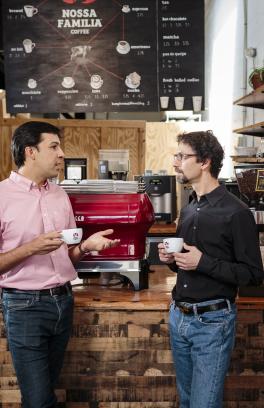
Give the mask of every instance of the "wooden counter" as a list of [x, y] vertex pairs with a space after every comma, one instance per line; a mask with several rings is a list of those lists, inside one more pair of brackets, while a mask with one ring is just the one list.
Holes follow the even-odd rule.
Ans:
[[148, 236], [168, 236], [166, 235], [170, 236], [170, 235], [174, 236], [176, 232], [176, 225], [174, 222], [169, 224], [163, 223], [159, 223], [157, 222], [152, 225], [148, 232]]
[[[107, 288], [96, 285], [96, 280], [91, 280], [91, 287], [75, 287], [75, 315], [72, 336], [66, 353], [64, 366], [57, 391], [61, 403], [60, 407], [75, 408], [173, 408], [179, 407], [176, 390], [174, 370], [170, 348], [167, 324], [171, 290], [175, 282], [175, 274], [163, 266], [151, 266], [156, 271], [150, 274], [150, 289], [137, 292], [127, 288], [117, 287]], [[263, 321], [264, 299], [258, 298], [242, 298], [237, 301], [239, 311], [236, 344], [225, 388], [225, 408], [264, 408], [264, 325]], [[20, 395], [5, 337], [3, 325], [1, 321], [1, 339], [0, 370], [1, 374], [0, 399], [1, 408], [20, 408]]]

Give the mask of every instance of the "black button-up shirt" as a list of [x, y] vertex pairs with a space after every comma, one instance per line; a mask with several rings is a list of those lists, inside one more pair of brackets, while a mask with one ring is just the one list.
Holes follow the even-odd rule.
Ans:
[[229, 192], [224, 185], [220, 185], [210, 193], [200, 197], [198, 202], [195, 194], [192, 202], [181, 210], [176, 236], [184, 238], [184, 242], [189, 245], [195, 246], [203, 253], [196, 270], [184, 271], [177, 267], [176, 263], [170, 265], [171, 270], [177, 272], [177, 281], [172, 293], [173, 299], [177, 301], [185, 301], [193, 303], [210, 299], [227, 298], [233, 301], [237, 293], [237, 287], [243, 285], [260, 285], [264, 276], [257, 231], [253, 215], [245, 203]]

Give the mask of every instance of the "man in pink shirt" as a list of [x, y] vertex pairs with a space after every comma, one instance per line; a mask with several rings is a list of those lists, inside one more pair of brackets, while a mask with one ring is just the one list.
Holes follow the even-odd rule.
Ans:
[[113, 232], [113, 230], [105, 230], [92, 235], [78, 245], [69, 247], [61, 240], [61, 230], [76, 227], [70, 202], [66, 193], [58, 186], [49, 182], [49, 178], [57, 177], [63, 162], [64, 154], [60, 146], [60, 134], [58, 128], [48, 123], [33, 121], [24, 124], [17, 128], [12, 139], [12, 154], [19, 171], [11, 173], [10, 177], [0, 183], [0, 286], [2, 290], [3, 312], [8, 341], [22, 396], [22, 408], [47, 408], [56, 407], [57, 402], [54, 390], [63, 362], [64, 352], [68, 342], [72, 326], [73, 300], [70, 281], [77, 276], [73, 265], [87, 252], [94, 250], [99, 251], [119, 244], [119, 239], [112, 240], [105, 237]]

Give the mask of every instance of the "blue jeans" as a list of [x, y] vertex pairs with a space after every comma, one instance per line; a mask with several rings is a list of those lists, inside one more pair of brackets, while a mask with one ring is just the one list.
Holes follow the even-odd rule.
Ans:
[[[235, 337], [236, 306], [228, 301], [226, 308], [220, 310], [207, 312], [199, 314], [195, 311], [193, 315], [184, 314], [172, 303], [170, 310], [169, 322], [170, 332], [170, 338], [176, 372], [176, 377], [177, 387], [180, 399], [180, 408], [221, 408], [223, 403], [223, 397], [224, 381], [229, 365]], [[219, 300], [197, 303], [197, 306], [206, 305], [221, 302], [224, 300]], [[184, 303], [188, 308], [192, 304]]]
[[27, 291], [21, 291], [14, 293], [3, 292], [2, 296], [3, 312], [9, 347], [21, 391], [23, 408], [47, 408], [56, 407], [57, 401], [54, 391], [54, 388], [62, 367], [64, 354], [70, 335], [72, 326], [73, 306], [73, 297], [70, 290], [66, 294], [53, 296], [38, 294], [41, 292]]

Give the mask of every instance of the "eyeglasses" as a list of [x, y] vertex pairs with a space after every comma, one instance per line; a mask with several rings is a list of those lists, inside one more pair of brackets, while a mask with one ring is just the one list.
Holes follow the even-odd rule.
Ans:
[[173, 155], [174, 159], [175, 160], [182, 161], [188, 159], [188, 158], [197, 156], [197, 154], [190, 154], [178, 153]]

